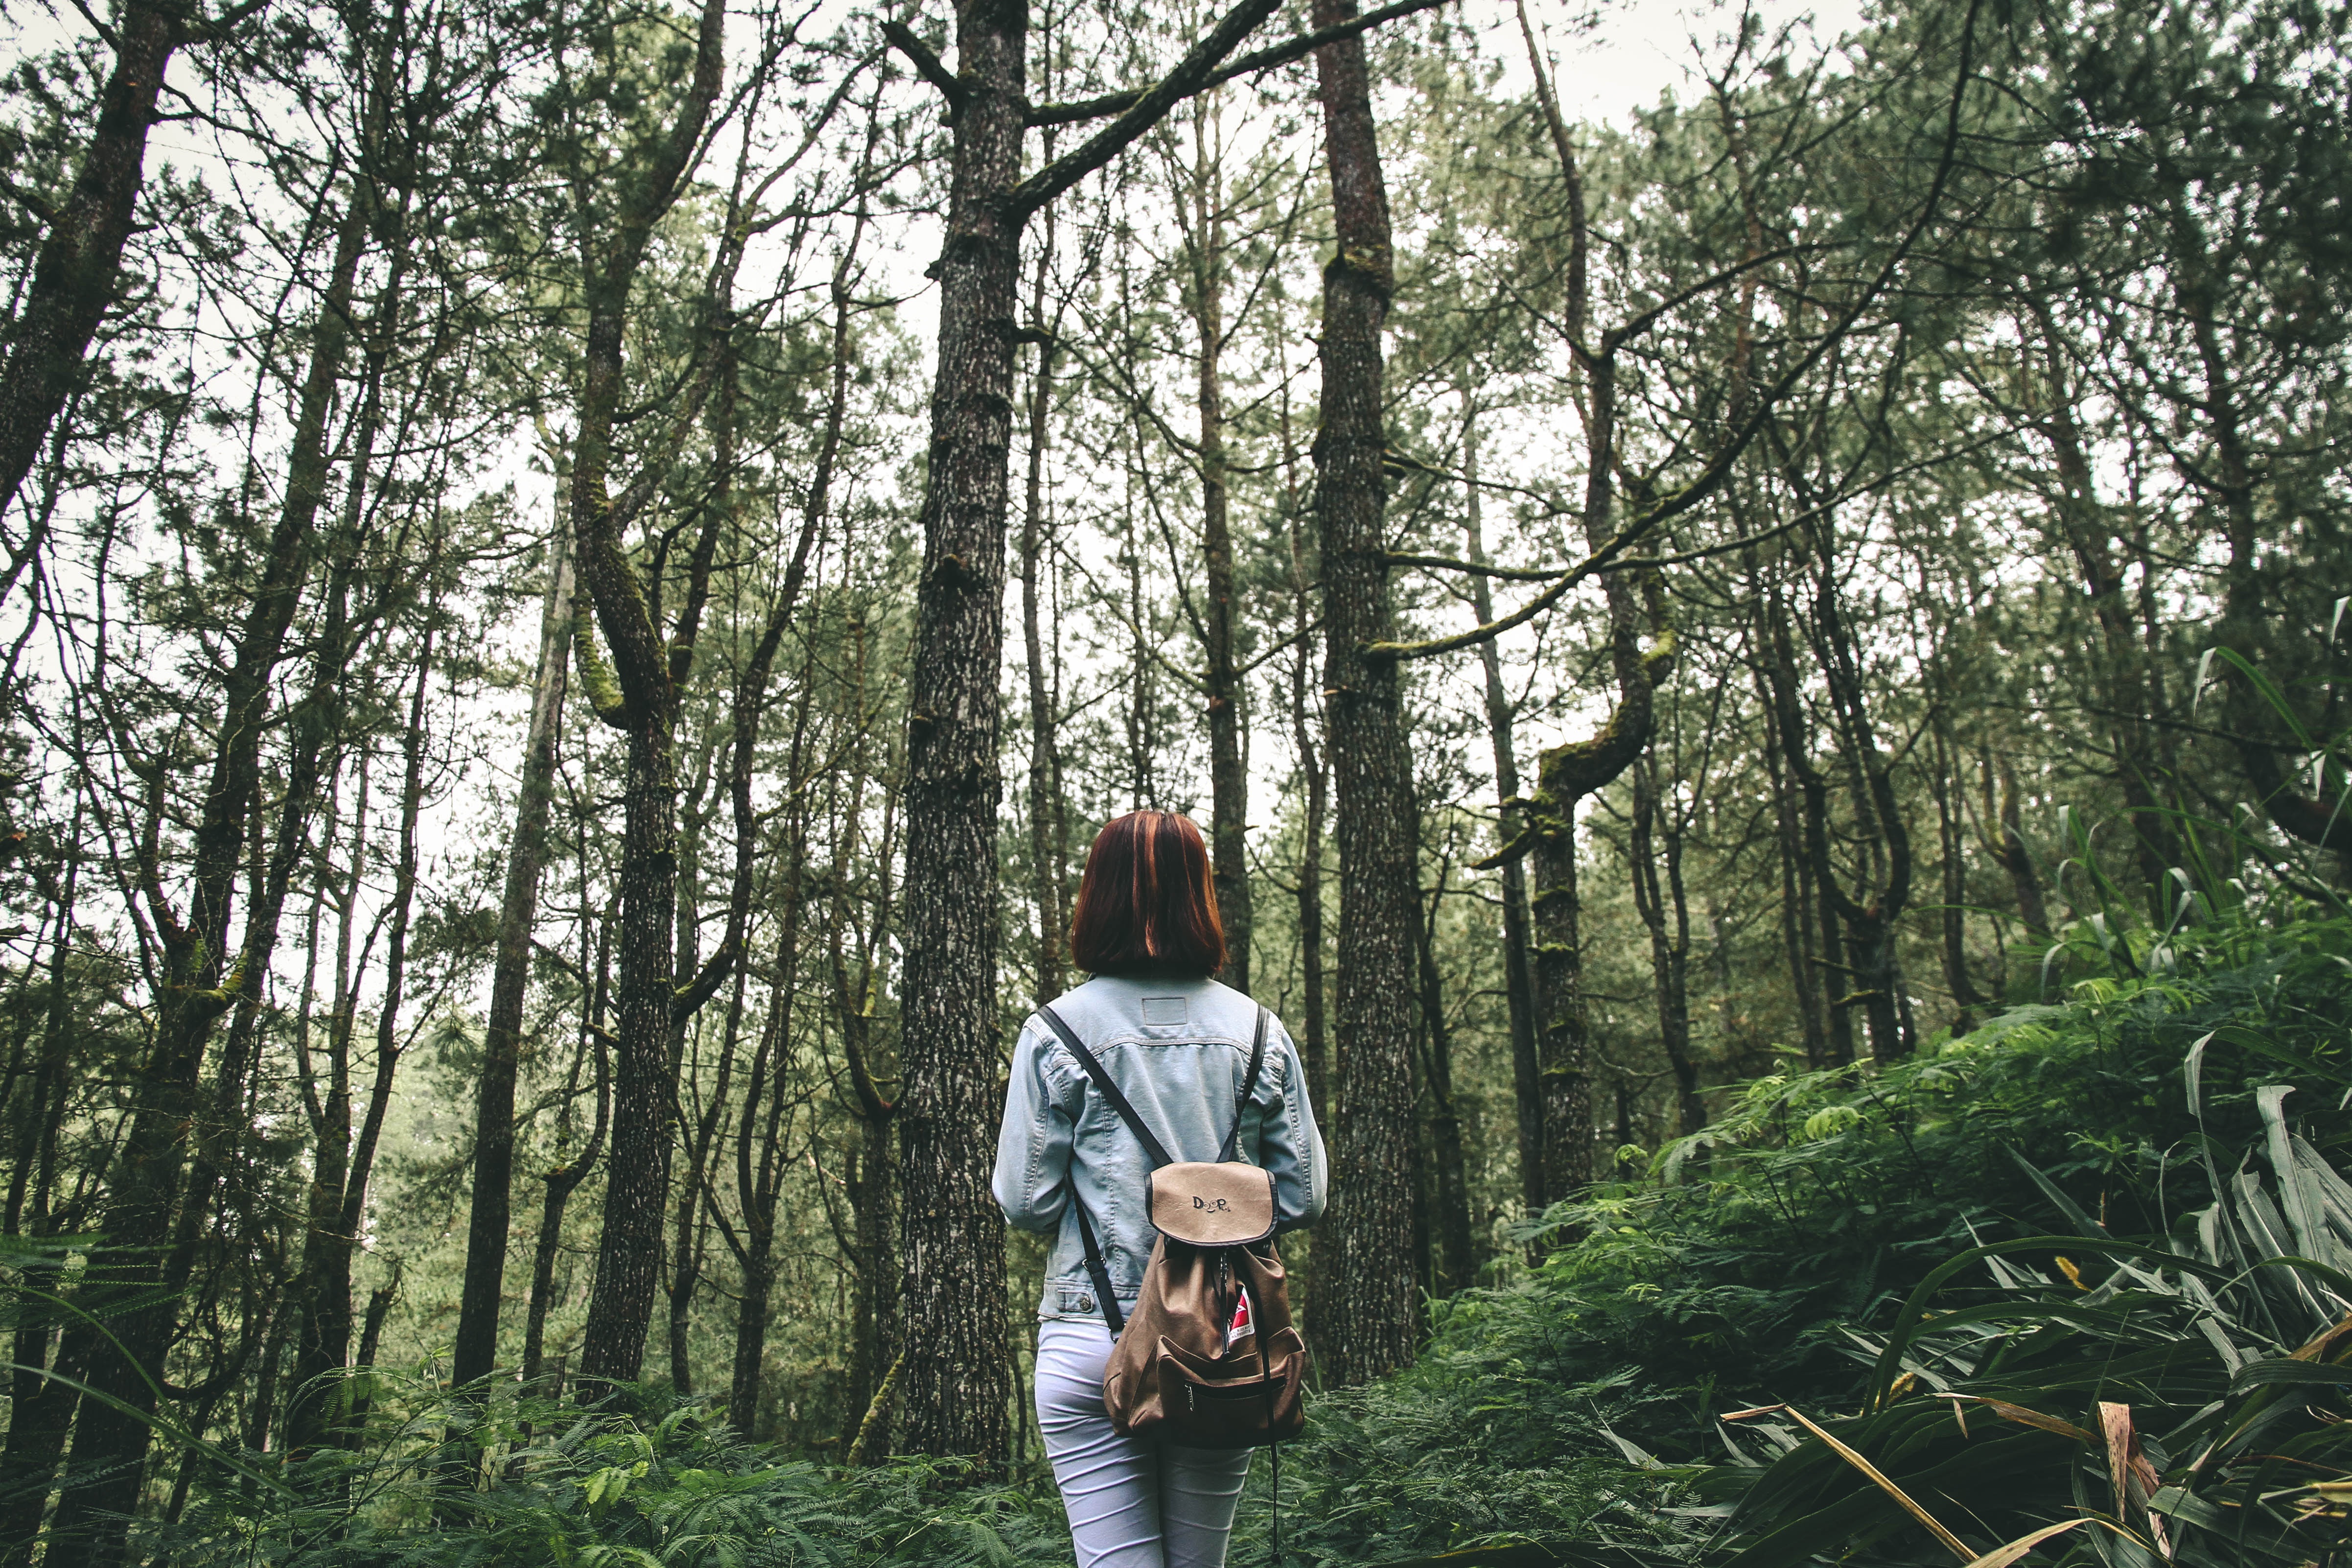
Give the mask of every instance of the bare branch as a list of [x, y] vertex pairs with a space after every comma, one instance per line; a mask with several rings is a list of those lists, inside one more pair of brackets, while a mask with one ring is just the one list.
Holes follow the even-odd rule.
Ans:
[[884, 22], [881, 29], [885, 37], [906, 56], [923, 78], [937, 89], [947, 101], [950, 121], [961, 112], [966, 101], [966, 95], [961, 83], [946, 67], [936, 52], [901, 21]]
[[1219, 62], [1276, 10], [1279, 0], [1242, 0], [1159, 84], [1136, 96], [1132, 105], [1074, 152], [1046, 165], [1006, 194], [1007, 215], [1019, 223], [1090, 173], [1105, 164], [1161, 119], [1175, 103], [1203, 89]]
[[[1394, 20], [1444, 4], [1447, 0], [1399, 0], [1394, 4], [1303, 35], [1251, 54], [1212, 74], [1195, 91], [1209, 89], [1226, 82], [1297, 60], [1326, 45], [1352, 37]], [[1145, 89], [1131, 89], [1082, 100], [1041, 106], [1031, 110], [1026, 122], [1034, 127], [1081, 122], [1124, 111], [1141, 101]]]

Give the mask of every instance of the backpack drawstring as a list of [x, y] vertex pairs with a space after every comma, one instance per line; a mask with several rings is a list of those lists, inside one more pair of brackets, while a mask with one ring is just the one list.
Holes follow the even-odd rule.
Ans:
[[1272, 1479], [1273, 1562], [1276, 1568], [1281, 1568], [1283, 1558], [1280, 1516], [1280, 1444], [1278, 1440], [1270, 1443]]
[[[1280, 1568], [1283, 1561], [1280, 1518], [1280, 1442], [1276, 1439], [1269, 1442], [1271, 1453], [1272, 1561], [1274, 1568]], [[1271, 1357], [1266, 1352], [1266, 1348], [1262, 1342], [1257, 1347], [1262, 1369], [1261, 1384], [1265, 1405], [1267, 1428], [1270, 1437], [1274, 1429], [1275, 1418], [1271, 1370]]]

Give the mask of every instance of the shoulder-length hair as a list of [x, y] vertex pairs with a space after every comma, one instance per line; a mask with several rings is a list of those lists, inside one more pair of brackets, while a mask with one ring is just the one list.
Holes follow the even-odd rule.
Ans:
[[1226, 948], [1205, 844], [1198, 826], [1181, 814], [1142, 809], [1113, 820], [1103, 828], [1089, 851], [1072, 920], [1071, 957], [1078, 968], [1096, 974], [1160, 973], [1206, 977], [1223, 966]]

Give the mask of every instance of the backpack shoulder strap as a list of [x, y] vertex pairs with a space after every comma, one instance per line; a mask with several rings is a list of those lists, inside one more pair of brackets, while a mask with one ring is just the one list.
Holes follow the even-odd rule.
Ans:
[[[1039, 1008], [1039, 1013], [1140, 1142], [1156, 1166], [1171, 1163], [1164, 1149], [1153, 1136], [1093, 1053], [1048, 1004]], [[1097, 1306], [1114, 1340], [1123, 1332], [1124, 1315], [1118, 1305], [1104, 1256], [1083, 1203], [1079, 1199], [1073, 1181], [1068, 1198], [1076, 1216], [1086, 1265], [1094, 1286]]]
[[1244, 1082], [1238, 1097], [1234, 1121], [1218, 1156], [1219, 1163], [1234, 1161], [1238, 1151], [1238, 1142], [1248, 1104], [1262, 1069], [1269, 1015], [1262, 1005], [1257, 1010], [1252, 1049]]
[[1042, 1005], [1038, 1012], [1070, 1051], [1114, 1110], [1139, 1140], [1155, 1168], [1173, 1163], [1166, 1149], [1151, 1132], [1097, 1058], [1049, 1005]]
[[1109, 1331], [1116, 1340], [1124, 1331], [1124, 1315], [1118, 1303], [1105, 1258], [1093, 1231], [1089, 1217], [1073, 1185], [1069, 1194], [1069, 1200], [1076, 1219], [1087, 1268], [1095, 1289], [1097, 1302]]

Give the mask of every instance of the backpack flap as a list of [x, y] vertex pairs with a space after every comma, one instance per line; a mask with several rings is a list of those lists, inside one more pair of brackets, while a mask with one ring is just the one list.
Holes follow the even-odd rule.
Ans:
[[1238, 1163], [1176, 1163], [1160, 1167], [1149, 1176], [1150, 1211], [1152, 1225], [1167, 1237], [1199, 1247], [1244, 1246], [1263, 1241], [1273, 1235], [1276, 1226], [1275, 1193], [1272, 1173], [1261, 1168]]

